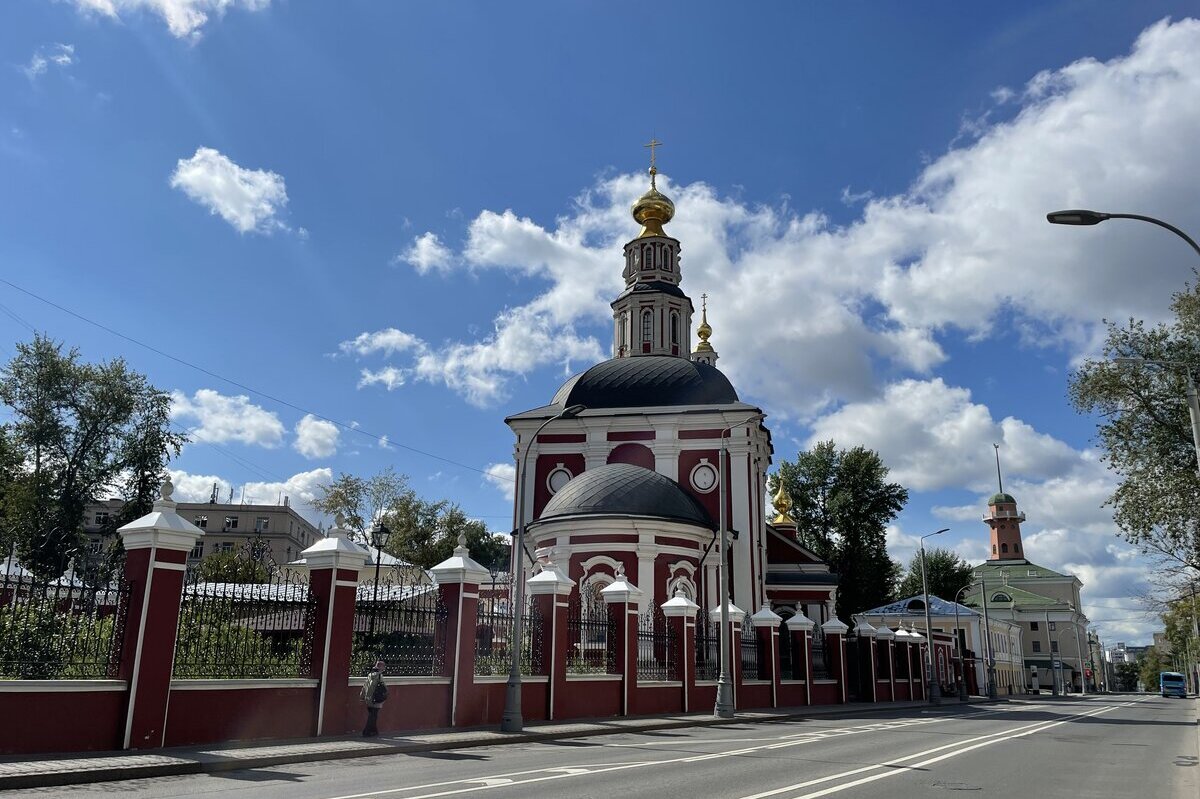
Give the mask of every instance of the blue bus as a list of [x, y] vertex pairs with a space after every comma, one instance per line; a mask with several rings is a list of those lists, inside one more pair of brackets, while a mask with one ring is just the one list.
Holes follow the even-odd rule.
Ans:
[[1186, 684], [1184, 674], [1173, 672], [1160, 672], [1160, 689], [1162, 697], [1177, 696], [1175, 697], [1186, 698]]

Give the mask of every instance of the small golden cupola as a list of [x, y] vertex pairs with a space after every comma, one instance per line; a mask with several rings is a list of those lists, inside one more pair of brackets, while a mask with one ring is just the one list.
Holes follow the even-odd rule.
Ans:
[[643, 227], [636, 238], [642, 238], [654, 236], [666, 237], [663, 226], [673, 218], [675, 211], [674, 205], [671, 199], [657, 190], [656, 181], [657, 170], [652, 158], [652, 164], [649, 170], [651, 181], [651, 188], [637, 199], [631, 209], [633, 217]]
[[779, 485], [778, 489], [772, 500], [772, 504], [778, 514], [771, 523], [776, 526], [787, 525], [794, 525], [795, 523], [789, 514], [792, 507], [792, 502], [781, 478], [778, 481]]
[[711, 366], [715, 366], [718, 355], [709, 340], [712, 334], [712, 329], [707, 320], [707, 299], [708, 295], [705, 293], [701, 295], [702, 303], [702, 320], [697, 330], [697, 335], [699, 342], [691, 356], [693, 362], [705, 363]]

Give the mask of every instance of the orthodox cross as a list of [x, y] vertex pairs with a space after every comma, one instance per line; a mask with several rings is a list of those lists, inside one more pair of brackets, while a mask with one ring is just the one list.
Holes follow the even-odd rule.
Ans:
[[701, 297], [702, 301], [702, 311], [706, 311], [707, 293], [702, 293]]
[[650, 148], [651, 156], [651, 161], [649, 171], [651, 178], [651, 187], [656, 190], [656, 176], [657, 172], [656, 165], [656, 158], [655, 147], [663, 145], [656, 138], [652, 137], [651, 141], [643, 146]]

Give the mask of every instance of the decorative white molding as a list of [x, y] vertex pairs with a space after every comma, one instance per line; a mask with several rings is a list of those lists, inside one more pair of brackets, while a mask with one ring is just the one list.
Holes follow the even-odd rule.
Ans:
[[[736, 623], [740, 623], [744, 620], [746, 613], [731, 602], [727, 601], [729, 621]], [[719, 606], [712, 609], [709, 614], [709, 620], [720, 623], [721, 618], [721, 607]]]
[[568, 673], [564, 676], [567, 682], [619, 682], [623, 679], [623, 675], [619, 674], [576, 674]]
[[771, 610], [768, 605], [764, 604], [759, 611], [754, 614], [750, 617], [756, 627], [763, 627], [776, 628], [783, 622], [782, 617]]
[[570, 594], [574, 588], [573, 582], [552, 563], [546, 563], [541, 571], [526, 581], [526, 586], [531, 596], [544, 595], [566, 596]]
[[430, 570], [439, 584], [461, 584], [468, 583], [481, 584], [490, 577], [490, 572], [471, 558], [466, 543], [464, 534], [459, 534], [458, 544], [451, 557], [434, 566]]
[[623, 566], [618, 565], [616, 578], [613, 583], [601, 590], [601, 594], [605, 601], [611, 604], [628, 603], [636, 603], [643, 593], [640, 589], [626, 578]]
[[826, 634], [837, 634], [844, 635], [848, 632], [849, 626], [834, 617], [821, 625], [822, 632]]
[[[384, 679], [386, 684], [393, 686], [400, 685], [448, 685], [452, 684], [452, 678], [446, 677], [414, 676], [391, 676], [385, 675]], [[358, 687], [362, 685], [365, 678], [364, 676], [351, 676], [348, 681], [349, 687]]]
[[790, 630], [811, 631], [815, 628], [815, 622], [804, 614], [802, 610], [797, 606], [796, 613], [787, 620], [786, 625]]
[[[478, 675], [474, 676], [473, 680], [475, 684], [495, 684], [506, 683], [510, 677], [506, 674], [504, 675]], [[521, 684], [544, 684], [548, 682], [548, 676], [541, 676], [521, 675]]]
[[689, 619], [694, 619], [698, 612], [700, 606], [677, 590], [673, 597], [660, 606], [665, 617], [670, 618], [683, 617]]

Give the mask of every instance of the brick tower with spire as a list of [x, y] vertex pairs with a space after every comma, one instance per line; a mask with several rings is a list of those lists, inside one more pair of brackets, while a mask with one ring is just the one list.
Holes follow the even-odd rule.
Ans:
[[990, 528], [991, 546], [989, 560], [1024, 560], [1025, 556], [1022, 549], [1020, 524], [1025, 520], [1025, 514], [1018, 511], [1015, 498], [1003, 490], [999, 456], [999, 445], [994, 443], [998, 483], [998, 492], [988, 500], [988, 512], [982, 519]]

